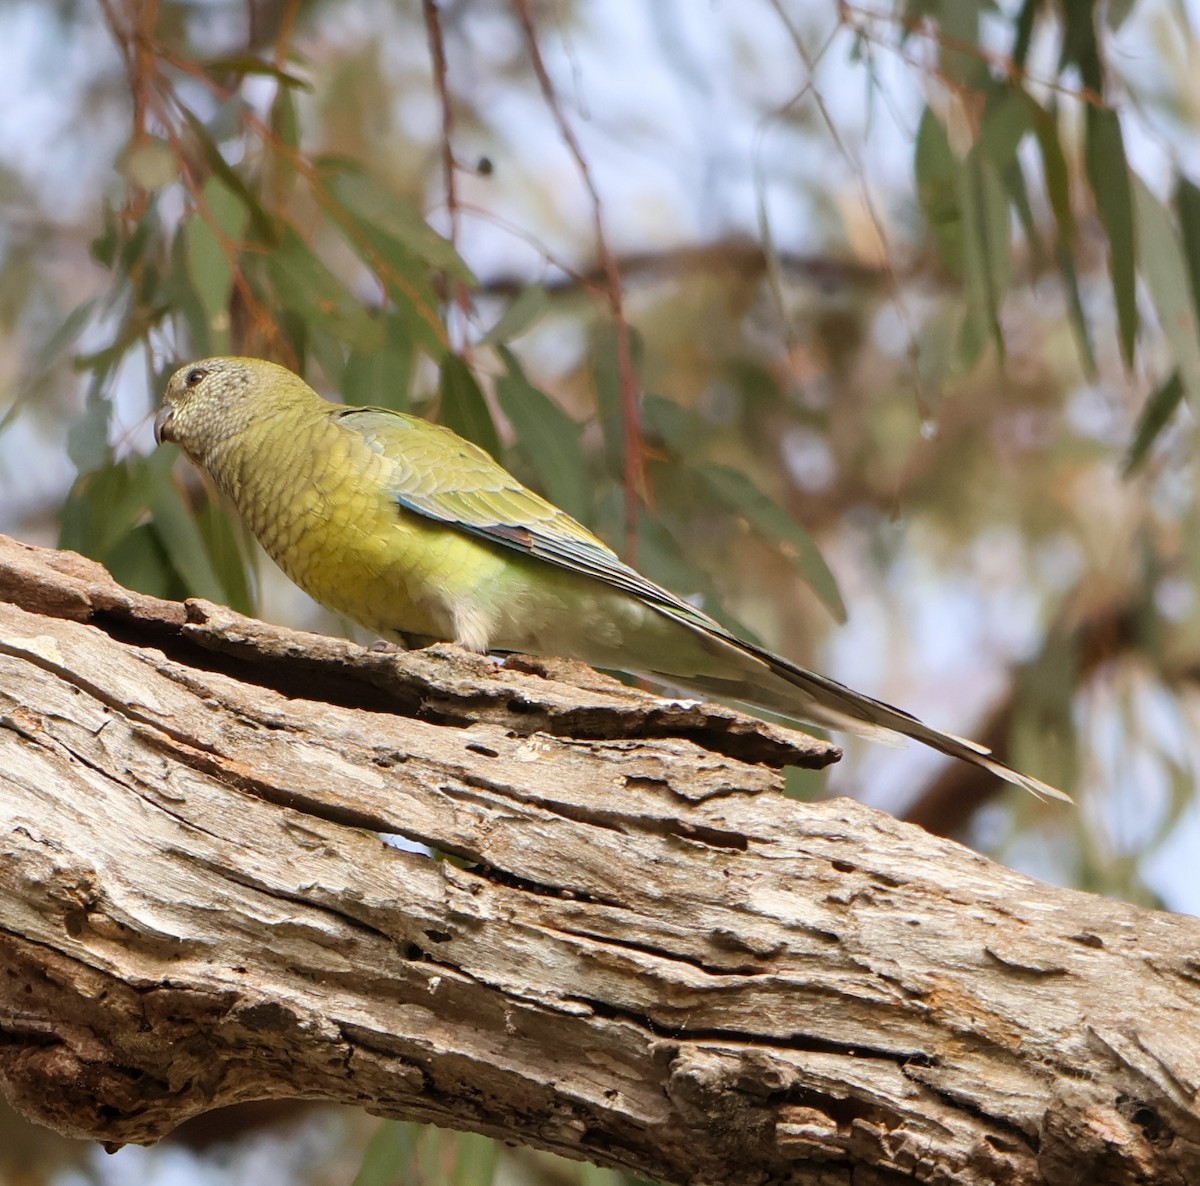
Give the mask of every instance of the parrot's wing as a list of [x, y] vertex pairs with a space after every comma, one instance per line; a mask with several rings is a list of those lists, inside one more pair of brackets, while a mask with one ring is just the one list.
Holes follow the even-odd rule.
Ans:
[[359, 434], [368, 446], [392, 462], [390, 490], [397, 503], [405, 508], [491, 542], [596, 579], [646, 601], [697, 628], [714, 632], [734, 643], [740, 642], [709, 616], [622, 562], [610, 548], [569, 515], [528, 489], [483, 450], [449, 430], [416, 417], [377, 408], [351, 408], [338, 413], [339, 423]]
[[[640, 575], [576, 520], [523, 486], [487, 453], [446, 428], [403, 414], [375, 408], [349, 408], [336, 412], [337, 419], [392, 463], [390, 490], [399, 506], [483, 539], [595, 579], [630, 594], [691, 629], [713, 637], [754, 658], [797, 690], [804, 705], [795, 706], [796, 716], [828, 727], [847, 730], [885, 742], [898, 736], [912, 737], [946, 754], [972, 762], [1039, 795], [1070, 800], [1059, 790], [1014, 770], [991, 757], [988, 747], [929, 727], [906, 711], [867, 696], [734, 635], [699, 609]], [[758, 704], [753, 696], [737, 696]]]

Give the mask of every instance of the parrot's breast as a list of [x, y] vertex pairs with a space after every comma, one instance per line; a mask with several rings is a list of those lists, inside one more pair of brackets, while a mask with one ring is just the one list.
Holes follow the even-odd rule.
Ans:
[[412, 635], [467, 642], [485, 650], [489, 642], [489, 623], [475, 612], [471, 638], [459, 638], [462, 599], [495, 579], [505, 564], [493, 549], [444, 525], [401, 508], [389, 490], [390, 461], [365, 446], [358, 436], [339, 427], [324, 411], [297, 426], [259, 425], [223, 442], [205, 458], [205, 465], [269, 555], [293, 581], [321, 605], [383, 636]]

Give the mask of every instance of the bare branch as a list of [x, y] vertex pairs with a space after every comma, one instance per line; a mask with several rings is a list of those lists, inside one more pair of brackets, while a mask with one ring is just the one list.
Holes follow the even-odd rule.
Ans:
[[[574, 683], [443, 648], [396, 656], [267, 626], [199, 601], [181, 606], [126, 592], [87, 560], [0, 541], [0, 1086], [28, 1117], [112, 1144], [155, 1140], [188, 1117], [239, 1100], [299, 1097], [356, 1103], [379, 1113], [467, 1128], [672, 1182], [1059, 1185], [1197, 1181], [1200, 1176], [1200, 922], [1045, 886], [850, 801], [800, 805], [781, 796], [775, 763], [829, 761], [830, 748], [721, 709], [667, 703], [571, 665], [549, 665]], [[460, 864], [389, 847], [368, 829], [406, 836], [462, 858]]]

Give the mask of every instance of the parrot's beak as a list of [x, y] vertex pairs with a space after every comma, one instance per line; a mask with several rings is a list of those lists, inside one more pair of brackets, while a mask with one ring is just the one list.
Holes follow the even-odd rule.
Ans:
[[169, 404], [164, 404], [157, 413], [154, 422], [154, 437], [156, 445], [161, 444], [164, 440], [169, 441], [173, 439], [169, 428], [174, 415], [174, 408]]

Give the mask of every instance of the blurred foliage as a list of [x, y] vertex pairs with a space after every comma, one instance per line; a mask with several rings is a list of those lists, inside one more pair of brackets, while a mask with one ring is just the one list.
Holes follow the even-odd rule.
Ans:
[[[224, 351], [276, 358], [338, 398], [430, 414], [477, 441], [658, 579], [768, 644], [961, 731], [985, 734], [990, 704], [1012, 761], [1080, 796], [1076, 814], [1009, 797], [976, 816], [973, 841], [1043, 876], [1143, 901], [1172, 903], [1169, 853], [1195, 831], [1200, 608], [1194, 417], [1200, 394], [1200, 189], [1179, 162], [1196, 159], [1200, 39], [1183, 4], [1084, 0], [923, 0], [811, 6], [779, 0], [705, 6], [709, 43], [686, 5], [662, 5], [640, 22], [568, 0], [533, 8], [532, 45], [522, 30], [520, 0], [424, 6], [415, 0], [104, 1], [9, 5], [14, 44], [38, 21], [76, 108], [42, 150], [71, 161], [55, 175], [0, 136], [0, 334], [0, 484], [43, 493], [6, 497], [4, 527], [96, 556], [124, 583], [165, 597], [199, 596], [333, 630], [338, 626], [289, 595], [174, 450], [151, 451], [148, 425], [168, 373], [181, 361]], [[359, 1181], [497, 1181], [600, 1181], [599, 1171], [510, 1158], [482, 1141], [387, 1124], [371, 1144]], [[657, 89], [623, 107], [619, 35], [650, 45]], [[852, 754], [839, 786], [883, 786], [895, 757]], [[557, 90], [547, 94], [532, 65], [537, 49]], [[816, 777], [798, 775], [791, 789], [814, 794]], [[832, 621], [850, 624], [820, 656]], [[579, 135], [579, 159], [563, 141], [563, 124]], [[911, 787], [933, 767], [904, 766]]]

